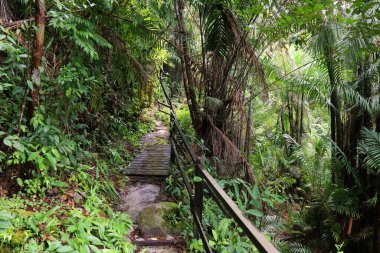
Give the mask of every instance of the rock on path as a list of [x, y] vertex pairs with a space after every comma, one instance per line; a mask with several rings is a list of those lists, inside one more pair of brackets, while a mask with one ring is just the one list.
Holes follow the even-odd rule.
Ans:
[[120, 209], [121, 211], [125, 211], [132, 217], [133, 223], [137, 223], [137, 221], [139, 214], [144, 208], [153, 203], [157, 201], [160, 194], [161, 188], [160, 186], [146, 183], [147, 184], [139, 184], [131, 187], [127, 189], [127, 195], [121, 196], [121, 200]]

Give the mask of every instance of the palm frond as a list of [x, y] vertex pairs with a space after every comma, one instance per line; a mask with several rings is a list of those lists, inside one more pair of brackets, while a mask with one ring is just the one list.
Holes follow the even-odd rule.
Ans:
[[361, 132], [362, 139], [361, 140], [358, 147], [358, 152], [363, 155], [365, 156], [364, 159], [364, 163], [367, 169], [373, 173], [376, 174], [380, 171], [380, 133], [364, 128]]
[[205, 23], [206, 50], [212, 51], [216, 53], [219, 57], [225, 57], [228, 55], [229, 49], [233, 44], [235, 40], [233, 29], [233, 22], [231, 22], [230, 13], [229, 9], [222, 3], [218, 2], [217, 3], [207, 3], [204, 7], [204, 11], [203, 11]]
[[359, 206], [359, 202], [357, 194], [357, 192], [352, 190], [353, 189], [340, 188], [336, 188], [338, 189], [333, 190], [329, 197], [328, 201], [328, 205], [330, 209], [342, 215], [351, 216], [355, 218], [359, 218], [360, 216], [357, 211]]

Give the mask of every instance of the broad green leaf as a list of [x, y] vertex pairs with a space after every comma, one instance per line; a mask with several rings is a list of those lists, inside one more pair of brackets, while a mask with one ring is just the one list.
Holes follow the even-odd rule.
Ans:
[[25, 150], [24, 149], [24, 145], [22, 144], [18, 141], [14, 140], [13, 143], [13, 145], [12, 146], [18, 150], [21, 151]]
[[0, 220], [0, 229], [7, 229], [12, 227], [12, 224], [8, 221]]
[[193, 181], [196, 182], [201, 182], [202, 180], [202, 178], [198, 176], [194, 176]]
[[29, 89], [32, 90], [33, 90], [33, 83], [29, 80], [27, 80], [27, 84]]
[[218, 241], [218, 233], [214, 230], [212, 230], [213, 238], [214, 236], [215, 241]]
[[55, 158], [49, 153], [46, 153], [46, 156], [49, 161], [54, 168], [56, 168], [56, 164], [57, 162]]
[[32, 152], [28, 157], [28, 161], [32, 161], [36, 159], [38, 156], [39, 158], [39, 152], [38, 151], [36, 152]]
[[47, 241], [47, 242], [49, 246], [47, 250], [49, 251], [53, 251], [55, 250], [63, 244], [59, 241]]
[[93, 244], [98, 245], [102, 245], [102, 243], [100, 239], [92, 235], [88, 235], [86, 239], [93, 243]]
[[260, 211], [255, 209], [249, 209], [251, 210], [247, 210], [246, 213], [250, 214], [257, 217], [262, 217], [263, 215], [264, 214]]
[[13, 218], [13, 216], [9, 213], [4, 211], [0, 211], [0, 221], [1, 219], [4, 220], [9, 220]]
[[89, 245], [89, 246], [94, 253], [101, 253], [101, 252], [97, 247], [93, 245]]
[[22, 179], [21, 178], [17, 178], [17, 182], [20, 187], [24, 187], [22, 186], [24, 185]]
[[71, 246], [61, 246], [55, 250], [57, 251], [55, 252], [60, 253], [66, 253], [70, 252], [74, 250]]
[[7, 138], [6, 137], [3, 141], [4, 144], [9, 147], [12, 147], [12, 142]]
[[254, 199], [258, 199], [260, 195], [260, 192], [257, 185], [255, 185], [253, 189], [254, 190], [251, 190], [249, 191], [252, 198]]

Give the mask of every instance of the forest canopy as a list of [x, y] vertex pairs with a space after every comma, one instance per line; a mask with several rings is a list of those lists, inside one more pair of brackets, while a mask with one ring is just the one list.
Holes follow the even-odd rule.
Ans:
[[[117, 209], [122, 193], [137, 179], [125, 175], [125, 169], [143, 148], [145, 137], [163, 124], [170, 128], [170, 120], [161, 107], [164, 100], [163, 89], [167, 90], [177, 118], [197, 156], [202, 158], [207, 169], [248, 218], [280, 252], [380, 252], [380, 1], [373, 0], [143, 0], [1, 0], [0, 9], [0, 252], [139, 252], [132, 242], [125, 239], [134, 223], [126, 212]], [[203, 213], [204, 229], [215, 252], [259, 252], [233, 221], [226, 218], [215, 203], [205, 198]], [[161, 184], [167, 197], [178, 204], [180, 212], [168, 217], [170, 224], [181, 224], [182, 252], [204, 252], [204, 246], [193, 230], [189, 200], [179, 172], [172, 168], [170, 174]], [[191, 166], [185, 164], [187, 174], [197, 183], [198, 178]]]

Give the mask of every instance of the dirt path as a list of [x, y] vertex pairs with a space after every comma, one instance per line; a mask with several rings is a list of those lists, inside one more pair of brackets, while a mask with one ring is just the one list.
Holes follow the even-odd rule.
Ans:
[[[129, 235], [129, 239], [136, 244], [142, 245], [147, 241], [157, 241], [161, 240], [170, 241], [175, 241], [176, 235], [161, 233], [163, 231], [157, 230], [160, 234], [147, 234], [144, 230], [149, 232], [150, 228], [140, 224], [142, 219], [141, 217], [145, 211], [153, 206], [158, 205], [165, 201], [167, 198], [162, 193], [163, 186], [165, 181], [165, 177], [143, 176], [129, 176], [130, 184], [120, 195], [121, 199], [119, 209], [121, 211], [127, 212], [131, 217], [134, 224], [134, 228]], [[168, 143], [169, 139], [169, 134], [168, 129], [161, 121], [157, 121], [156, 126], [154, 131], [145, 135], [140, 142], [140, 147], [143, 152], [147, 147], [157, 146]], [[173, 246], [157, 247], [139, 247], [138, 252], [155, 253], [176, 253], [180, 251]], [[152, 227], [151, 231], [155, 231]]]

